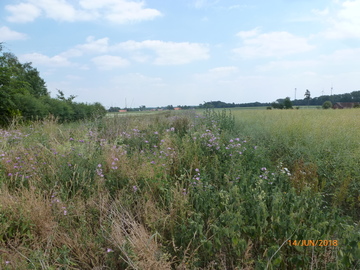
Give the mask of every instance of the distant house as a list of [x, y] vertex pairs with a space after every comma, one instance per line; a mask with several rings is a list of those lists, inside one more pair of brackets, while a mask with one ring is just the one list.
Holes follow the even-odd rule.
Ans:
[[334, 104], [333, 104], [332, 108], [335, 109], [345, 109], [354, 108], [355, 105], [360, 105], [360, 102], [338, 102]]
[[179, 107], [175, 107], [174, 110], [181, 110], [181, 108]]
[[122, 113], [127, 112], [127, 110], [125, 109], [121, 110], [118, 111]]

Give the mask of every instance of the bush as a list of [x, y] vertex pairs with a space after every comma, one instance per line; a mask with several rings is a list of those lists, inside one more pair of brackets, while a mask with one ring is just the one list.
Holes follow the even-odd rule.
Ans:
[[330, 101], [325, 101], [322, 106], [323, 109], [327, 109], [332, 108], [332, 102]]

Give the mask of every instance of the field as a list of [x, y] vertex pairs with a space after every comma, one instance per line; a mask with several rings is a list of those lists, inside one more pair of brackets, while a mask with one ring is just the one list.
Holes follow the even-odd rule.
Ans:
[[199, 111], [117, 114], [92, 121], [62, 124], [50, 119], [25, 126], [13, 125], [6, 130], [0, 130], [0, 269], [247, 269], [360, 269], [360, 140], [360, 110], [241, 110], [226, 111]]

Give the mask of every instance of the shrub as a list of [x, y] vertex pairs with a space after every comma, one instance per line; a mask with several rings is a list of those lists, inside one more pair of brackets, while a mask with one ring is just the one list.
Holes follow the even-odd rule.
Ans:
[[327, 109], [332, 108], [332, 102], [330, 101], [325, 101], [322, 106], [323, 109]]

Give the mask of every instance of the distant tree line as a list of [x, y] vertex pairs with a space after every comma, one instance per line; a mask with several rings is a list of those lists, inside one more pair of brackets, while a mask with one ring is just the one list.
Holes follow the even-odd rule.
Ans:
[[223, 108], [242, 107], [252, 107], [269, 106], [272, 104], [270, 103], [262, 103], [258, 102], [246, 103], [228, 103], [220, 101], [212, 101], [208, 102], [204, 102], [204, 104], [199, 104], [198, 108]]
[[57, 98], [51, 98], [46, 86], [45, 81], [41, 78], [37, 69], [32, 67], [32, 63], [20, 63], [18, 59], [13, 53], [3, 52], [2, 44], [0, 42], [0, 126], [6, 126], [15, 118], [19, 118], [25, 122], [38, 119], [42, 119], [50, 115], [52, 115], [62, 122], [67, 121], [73, 121], [80, 120], [96, 116], [104, 116], [107, 110], [99, 103], [90, 104], [73, 102], [75, 96], [65, 97], [63, 92], [58, 90]]
[[339, 102], [360, 102], [360, 91], [354, 91], [350, 93], [349, 93], [330, 95], [324, 95], [317, 97], [306, 99], [307, 98], [301, 99], [297, 99], [292, 101], [294, 106], [303, 106], [308, 105], [317, 106], [321, 106], [325, 103], [323, 102], [329, 101], [333, 104]]

